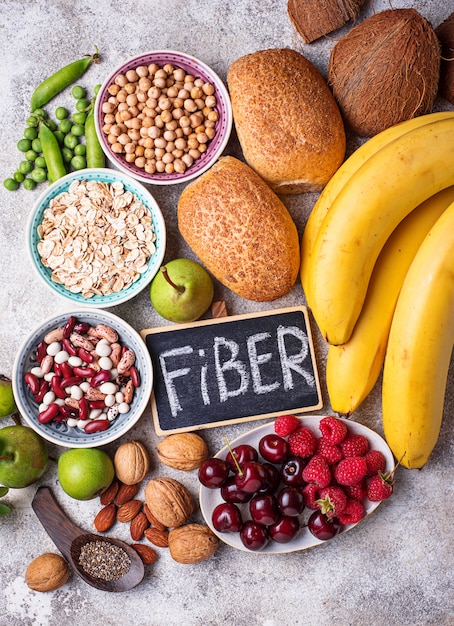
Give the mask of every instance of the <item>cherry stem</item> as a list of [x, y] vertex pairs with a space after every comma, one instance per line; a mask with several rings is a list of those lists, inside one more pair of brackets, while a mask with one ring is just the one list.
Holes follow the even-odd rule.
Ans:
[[184, 286], [176, 285], [170, 278], [168, 274], [167, 268], [163, 265], [160, 269], [166, 281], [176, 290], [180, 293], [182, 293], [186, 290]]
[[243, 475], [243, 471], [241, 468], [228, 440], [225, 436], [224, 439], [224, 440], [228, 448], [236, 466], [239, 474], [241, 476]]

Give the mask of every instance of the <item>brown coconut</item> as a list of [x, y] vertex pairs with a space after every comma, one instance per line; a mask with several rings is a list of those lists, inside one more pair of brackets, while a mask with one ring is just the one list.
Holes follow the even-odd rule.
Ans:
[[413, 9], [395, 9], [380, 12], [356, 26], [333, 47], [329, 60], [328, 79], [346, 124], [359, 136], [370, 137], [395, 124], [429, 112], [432, 108], [437, 94], [440, 71], [441, 47], [434, 30], [428, 21]]
[[440, 70], [439, 94], [454, 105], [454, 12], [446, 20], [434, 30], [441, 44], [441, 57], [442, 55]]
[[290, 19], [297, 31], [302, 37], [306, 43], [310, 43], [319, 38], [345, 25], [348, 21], [356, 19], [365, 0], [325, 0], [323, 3], [318, 0], [288, 0], [287, 8]]

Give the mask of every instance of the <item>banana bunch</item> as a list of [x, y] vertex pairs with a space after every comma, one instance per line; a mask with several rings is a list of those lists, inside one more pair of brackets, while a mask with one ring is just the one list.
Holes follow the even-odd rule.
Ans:
[[[454, 200], [454, 112], [444, 112], [419, 117], [390, 128], [369, 140], [348, 158], [324, 189], [309, 218], [302, 238], [301, 279], [308, 304], [323, 335], [329, 344], [326, 376], [332, 409], [349, 416], [365, 398], [375, 385], [387, 354], [383, 381], [383, 416], [385, 435], [392, 450], [404, 467], [421, 467], [428, 459], [440, 431], [444, 394], [439, 395], [440, 386], [435, 384], [434, 377], [446, 384], [444, 362], [434, 366], [438, 354], [433, 346], [409, 347], [428, 323], [424, 316], [408, 340], [406, 347], [408, 361], [414, 360], [412, 371], [405, 361], [394, 360], [405, 335], [398, 341], [398, 331], [390, 332], [397, 319], [401, 319], [401, 329], [413, 327], [406, 317], [414, 321], [414, 308], [409, 308], [412, 298], [431, 307], [422, 288], [405, 301], [403, 287], [426, 241], [433, 241], [433, 231]], [[442, 256], [443, 246], [440, 242], [430, 265], [428, 252], [418, 278], [424, 286], [433, 277], [447, 264], [446, 258], [435, 268], [435, 259]], [[415, 370], [422, 369], [428, 361], [433, 375], [413, 386]], [[439, 328], [439, 342], [451, 352], [454, 336]], [[454, 285], [439, 292], [438, 299], [446, 299], [445, 312], [449, 310], [449, 298], [454, 298]], [[432, 409], [437, 405], [438, 412], [428, 411], [425, 393], [432, 397]]]

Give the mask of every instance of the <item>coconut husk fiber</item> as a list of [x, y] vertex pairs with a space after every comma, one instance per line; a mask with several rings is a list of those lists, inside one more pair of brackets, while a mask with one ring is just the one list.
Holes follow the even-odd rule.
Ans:
[[331, 52], [328, 69], [328, 80], [343, 116], [346, 126], [359, 136], [370, 137], [399, 122], [430, 112], [437, 94], [440, 71], [441, 47], [432, 25], [414, 9], [393, 9], [379, 12], [356, 26], [336, 43]]
[[358, 15], [361, 7], [366, 0], [288, 0], [288, 4], [287, 8], [290, 19], [298, 32], [302, 37], [306, 43], [310, 43], [319, 38], [345, 25], [350, 20], [354, 20]]
[[454, 105], [454, 12], [446, 20], [435, 29], [435, 31], [441, 44], [441, 57], [442, 55], [440, 70], [439, 94]]

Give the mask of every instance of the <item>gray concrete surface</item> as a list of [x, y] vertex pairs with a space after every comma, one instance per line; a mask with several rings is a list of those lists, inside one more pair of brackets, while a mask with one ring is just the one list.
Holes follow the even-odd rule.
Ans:
[[[237, 551], [223, 545], [211, 560], [192, 566], [175, 564], [166, 550], [160, 550], [158, 562], [149, 569], [142, 584], [127, 594], [114, 595], [97, 591], [74, 576], [58, 591], [42, 594], [31, 591], [24, 582], [25, 566], [39, 553], [56, 549], [29, 506], [37, 485], [11, 492], [5, 500], [15, 508], [10, 516], [0, 519], [0, 626], [54, 626], [58, 624], [101, 626], [179, 626], [327, 626], [335, 623], [344, 626], [446, 626], [454, 624], [452, 498], [454, 384], [451, 373], [448, 384], [444, 422], [438, 443], [427, 466], [421, 471], [398, 471], [395, 495], [353, 531], [332, 542], [304, 552], [266, 557]], [[92, 67], [81, 83], [92, 87], [125, 58], [149, 49], [176, 49], [190, 53], [212, 66], [224, 80], [230, 63], [242, 55], [262, 48], [288, 46], [303, 52], [326, 75], [328, 53], [336, 35], [305, 46], [295, 33], [288, 19], [285, 0], [187, 0], [179, 2], [175, 0], [3, 0], [0, 11], [2, 149], [0, 153], [1, 179], [13, 173], [21, 157], [15, 146], [22, 133], [33, 88], [51, 72], [93, 50], [95, 43], [103, 54], [102, 64]], [[15, 354], [25, 335], [42, 319], [55, 312], [71, 309], [67, 302], [49, 293], [34, 275], [25, 247], [25, 226], [38, 192], [8, 192], [1, 186], [0, 261], [2, 276], [0, 303], [0, 372], [11, 374]], [[151, 189], [165, 214], [168, 231], [167, 259], [192, 255], [177, 233], [176, 205], [182, 187]], [[154, 452], [158, 439], [152, 427], [151, 413], [146, 413], [129, 435], [147, 443], [154, 459], [153, 473], [178, 477], [196, 495], [198, 482], [194, 473], [184, 474], [160, 466]], [[231, 315], [303, 303], [305, 297], [298, 282], [289, 295], [272, 305], [251, 303], [234, 296], [216, 283], [216, 297], [225, 299]], [[74, 521], [90, 530], [98, 503], [72, 501], [59, 490], [53, 464], [40, 482], [54, 487], [61, 503]], [[112, 309], [138, 330], [162, 323], [153, 311], [146, 291], [129, 303]], [[452, 0], [394, 0], [393, 7], [413, 6], [436, 26], [454, 9]], [[382, 433], [379, 384], [355, 416], [356, 420]], [[284, 199], [301, 233], [315, 199], [315, 193]], [[250, 423], [202, 431], [213, 453], [223, 445], [222, 436], [234, 437], [250, 429]], [[325, 405], [320, 415], [330, 411], [324, 380], [325, 345], [313, 327]], [[367, 2], [360, 18], [390, 6], [387, 0]], [[233, 134], [225, 153], [240, 156], [238, 142]], [[114, 535], [128, 539], [126, 527], [116, 526]], [[71, 102], [67, 93], [55, 99], [55, 106]], [[446, 108], [446, 102], [437, 101], [437, 108]], [[357, 144], [350, 138], [349, 151]], [[199, 511], [192, 519], [201, 520]]]

